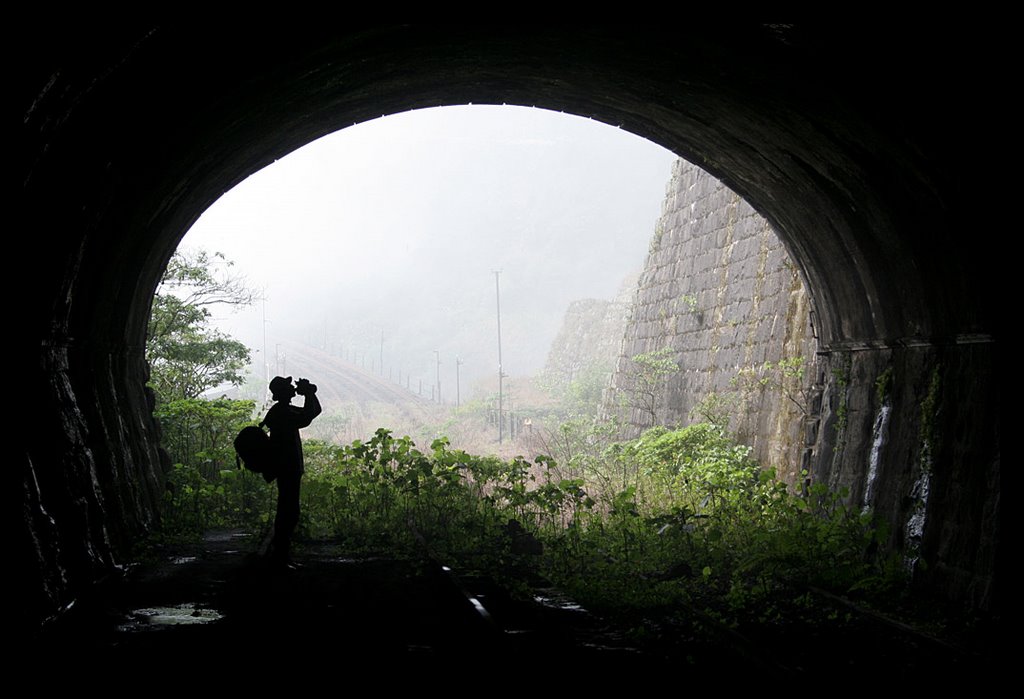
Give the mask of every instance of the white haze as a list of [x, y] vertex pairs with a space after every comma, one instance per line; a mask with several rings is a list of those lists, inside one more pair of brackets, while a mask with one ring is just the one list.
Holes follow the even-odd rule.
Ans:
[[[223, 252], [252, 286], [265, 289], [267, 344], [272, 366], [276, 343], [289, 338], [340, 351], [365, 353], [367, 369], [379, 356], [383, 331], [385, 372], [433, 381], [435, 350], [440, 351], [442, 382], [454, 385], [454, 357], [462, 357], [462, 384], [497, 372], [494, 270], [500, 270], [503, 355], [506, 374], [525, 375], [541, 369], [569, 302], [583, 298], [613, 299], [625, 277], [641, 268], [660, 210], [674, 157], [669, 151], [629, 133], [591, 120], [532, 108], [465, 106], [407, 112], [354, 126], [315, 141], [249, 177], [215, 203], [188, 232], [182, 246]], [[249, 344], [261, 366], [264, 307], [260, 305], [216, 320], [221, 328]]]

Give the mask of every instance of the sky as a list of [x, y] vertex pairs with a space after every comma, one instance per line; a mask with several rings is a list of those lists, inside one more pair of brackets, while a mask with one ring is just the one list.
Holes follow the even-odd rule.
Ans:
[[266, 300], [246, 310], [215, 318], [219, 327], [249, 345], [260, 363], [265, 326], [271, 363], [277, 342], [294, 339], [344, 354], [365, 353], [367, 365], [378, 360], [383, 332], [385, 369], [429, 380], [440, 356], [442, 375], [453, 374], [455, 357], [461, 358], [464, 382], [497, 373], [497, 320], [495, 272], [499, 270], [503, 371], [516, 377], [540, 371], [570, 301], [586, 298], [613, 299], [626, 277], [640, 271], [658, 218], [675, 155], [626, 131], [591, 120], [530, 107], [466, 106], [416, 110], [356, 125], [314, 141], [246, 179], [215, 202], [184, 237], [181, 247], [222, 252], [252, 287], [262, 289]]

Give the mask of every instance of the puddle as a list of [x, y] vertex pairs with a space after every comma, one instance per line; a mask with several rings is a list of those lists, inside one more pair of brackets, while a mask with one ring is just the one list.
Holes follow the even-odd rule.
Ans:
[[552, 589], [546, 589], [535, 594], [534, 599], [537, 603], [545, 607], [566, 611], [586, 613], [586, 611], [583, 607], [560, 591]]
[[245, 540], [250, 538], [249, 534], [245, 532], [234, 530], [214, 530], [207, 533], [203, 540], [210, 543], [221, 543], [230, 542], [234, 540]]
[[140, 608], [130, 612], [131, 619], [119, 627], [119, 631], [139, 631], [168, 626], [207, 624], [221, 619], [223, 615], [215, 609], [201, 608], [192, 603], [185, 603], [179, 605], [163, 607]]
[[581, 644], [581, 646], [590, 650], [602, 652], [611, 652], [619, 654], [623, 653], [632, 654], [639, 654], [641, 653], [640, 649], [628, 646], [603, 644], [594, 642], [585, 642]]
[[170, 562], [175, 565], [180, 565], [189, 563], [193, 562], [197, 560], [197, 556], [180, 556], [178, 557], [172, 558]]
[[467, 599], [473, 606], [477, 613], [485, 619], [489, 619], [492, 617], [488, 611], [478, 599], [472, 596], [468, 596]]

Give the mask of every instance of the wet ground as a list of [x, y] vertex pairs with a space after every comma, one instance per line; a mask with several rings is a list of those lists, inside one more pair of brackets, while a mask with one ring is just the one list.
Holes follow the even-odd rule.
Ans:
[[[201, 544], [165, 551], [152, 562], [135, 566], [120, 579], [103, 584], [24, 646], [27, 661], [40, 668], [88, 667], [92, 674], [107, 671], [149, 673], [198, 666], [230, 668], [246, 677], [278, 677], [282, 667], [372, 672], [398, 683], [430, 677], [487, 678], [492, 681], [569, 686], [606, 677], [610, 680], [669, 677], [707, 685], [728, 678], [733, 682], [770, 682], [792, 678], [894, 675], [908, 684], [947, 673], [983, 679], [999, 670], [997, 660], [913, 634], [904, 634], [869, 619], [857, 638], [795, 636], [753, 640], [726, 630], [698, 640], [690, 639], [667, 619], [660, 624], [660, 635], [638, 639], [627, 624], [600, 619], [552, 588], [536, 588], [532, 600], [515, 601], [490, 580], [450, 570], [438, 562], [352, 556], [331, 542], [305, 542], [296, 552], [297, 569], [271, 569], [253, 552], [257, 546], [239, 531], [212, 531]], [[843, 657], [857, 647], [857, 657]]]
[[623, 641], [620, 633], [551, 589], [538, 589], [535, 602], [517, 603], [488, 580], [459, 575], [436, 562], [351, 556], [330, 542], [304, 542], [295, 553], [297, 568], [281, 570], [270, 567], [254, 553], [255, 544], [239, 531], [211, 531], [201, 545], [166, 552], [159, 560], [136, 566], [121, 579], [98, 586], [90, 598], [81, 600], [32, 642], [31, 655], [37, 659], [71, 659], [113, 668], [214, 661], [224, 663], [315, 663], [323, 661], [363, 667], [397, 667], [450, 672], [452, 668], [476, 669], [553, 657], [570, 664], [634, 663], [644, 659], [635, 647]]

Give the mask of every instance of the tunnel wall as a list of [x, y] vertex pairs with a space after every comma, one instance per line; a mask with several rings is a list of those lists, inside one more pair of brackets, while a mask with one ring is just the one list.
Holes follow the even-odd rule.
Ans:
[[[752, 446], [753, 456], [794, 486], [817, 481], [846, 494], [847, 503], [874, 511], [888, 531], [889, 549], [900, 552], [908, 568], [925, 585], [959, 589], [974, 606], [990, 607], [999, 531], [1000, 456], [997, 387], [991, 384], [996, 359], [990, 338], [965, 336], [955, 342], [821, 348], [814, 335], [812, 302], [795, 265], [768, 222], [723, 183], [682, 159], [676, 163], [645, 266], [637, 284], [611, 386], [605, 397], [605, 413], [620, 415], [636, 435], [651, 425], [651, 416], [632, 395], [637, 368], [632, 356], [668, 348], [679, 369], [658, 388], [658, 423], [672, 425], [726, 417], [739, 442]], [[802, 359], [801, 376], [788, 376], [764, 366], [788, 359]]]
[[[16, 152], [20, 182], [17, 274], [9, 274], [11, 391], [29, 415], [26, 438], [15, 451], [19, 482], [13, 493], [16, 583], [28, 600], [13, 626], [36, 624], [115, 567], [154, 519], [162, 466], [146, 401], [141, 356], [149, 304], [164, 265], [189, 226], [219, 196], [253, 172], [320, 136], [366, 119], [414, 108], [466, 103], [534, 105], [589, 116], [660, 143], [721, 179], [765, 217], [784, 240], [814, 299], [819, 350], [832, 361], [842, 352], [885, 352], [937, 362], [942, 376], [942, 448], [928, 447], [934, 475], [922, 545], [936, 594], [961, 600], [998, 569], [973, 553], [997, 546], [998, 488], [1007, 487], [998, 460], [997, 332], [1001, 274], [990, 274], [991, 254], [982, 246], [962, 243], [978, 227], [978, 154], [999, 153], [996, 95], [975, 78], [993, 74], [987, 55], [977, 51], [949, 50], [977, 38], [981, 47], [997, 45], [966, 21], [941, 26], [858, 25], [666, 24], [657, 27], [421, 26], [327, 27], [303, 22], [223, 23], [44, 22], [31, 24], [18, 48], [14, 88], [23, 114]], [[971, 133], [971, 148], [950, 148], [953, 133]], [[861, 463], [868, 457], [851, 449], [842, 463]], [[899, 403], [906, 419], [915, 414], [911, 403]]]
[[922, 588], [954, 589], [969, 606], [988, 610], [1000, 592], [996, 584], [999, 564], [1001, 471], [999, 405], [999, 388], [993, 384], [997, 361], [995, 344], [965, 338], [961, 343], [834, 350], [820, 354], [818, 380], [823, 391], [812, 465], [812, 478], [835, 489], [846, 489], [849, 503], [873, 510], [888, 526], [890, 549], [901, 552], [904, 562]]
[[18, 614], [36, 615], [56, 612], [72, 602], [85, 586], [116, 573], [126, 554], [134, 551], [140, 533], [150, 530], [156, 521], [158, 504], [162, 495], [165, 462], [158, 451], [158, 427], [152, 416], [152, 394], [140, 379], [148, 373], [143, 357], [111, 353], [96, 353], [68, 346], [50, 346], [40, 355], [35, 372], [40, 386], [32, 397], [27, 415], [61, 414], [60, 420], [42, 422], [32, 433], [35, 441], [18, 454], [23, 523], [15, 529], [17, 556], [24, 574], [18, 576], [20, 598], [30, 602], [18, 608]]

